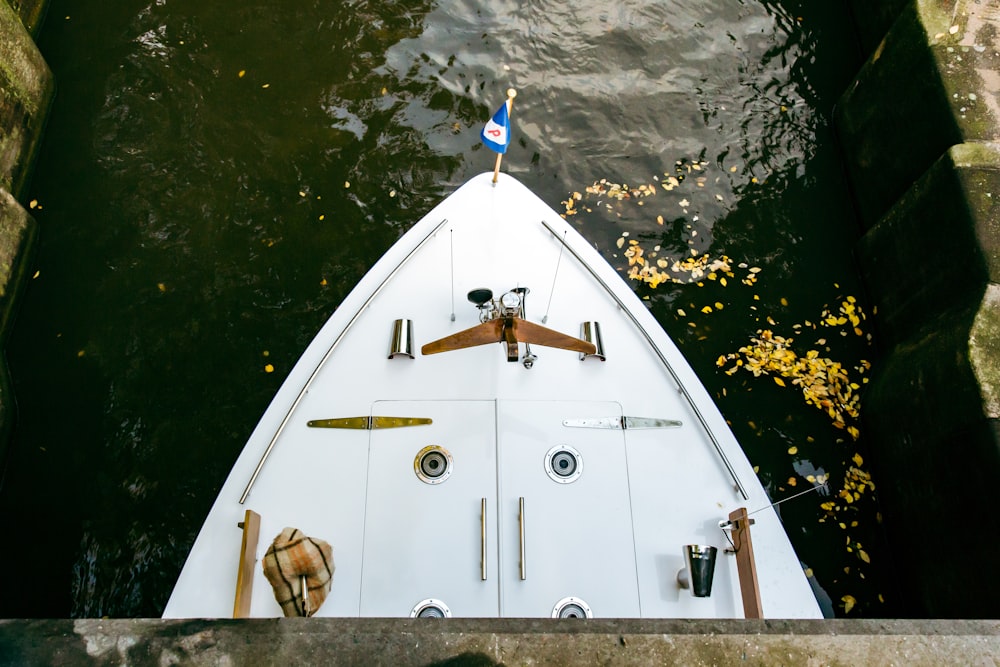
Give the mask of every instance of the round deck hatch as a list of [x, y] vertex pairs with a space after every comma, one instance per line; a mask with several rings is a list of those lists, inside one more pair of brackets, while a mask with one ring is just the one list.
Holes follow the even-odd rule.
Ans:
[[545, 456], [545, 470], [547, 474], [553, 481], [563, 484], [574, 482], [583, 473], [583, 459], [578, 451], [567, 445], [557, 445], [549, 450]]
[[451, 611], [443, 601], [430, 598], [417, 603], [410, 613], [410, 618], [451, 618]]
[[451, 454], [445, 449], [437, 445], [431, 445], [420, 450], [414, 460], [414, 471], [420, 480], [428, 484], [440, 484], [449, 477], [453, 469], [453, 459]]
[[572, 596], [564, 598], [555, 604], [551, 616], [553, 618], [593, 618], [592, 612], [588, 604], [581, 599]]

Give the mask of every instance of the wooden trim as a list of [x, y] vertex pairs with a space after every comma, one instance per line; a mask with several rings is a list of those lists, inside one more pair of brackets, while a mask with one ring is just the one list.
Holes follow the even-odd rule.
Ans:
[[733, 528], [732, 537], [737, 563], [738, 573], [745, 618], [763, 618], [761, 598], [750, 532], [750, 525], [754, 522], [748, 518], [747, 508], [740, 508], [730, 513], [729, 518]]
[[233, 618], [246, 618], [250, 616], [250, 606], [252, 598], [252, 593], [254, 569], [256, 562], [256, 552], [260, 530], [260, 515], [248, 508], [245, 512], [244, 521], [238, 524], [242, 531], [242, 541], [235, 596]]

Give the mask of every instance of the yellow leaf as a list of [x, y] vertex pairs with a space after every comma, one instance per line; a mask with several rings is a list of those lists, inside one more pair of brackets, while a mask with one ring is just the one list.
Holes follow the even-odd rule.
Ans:
[[239, 79], [240, 78], [242, 78], [245, 76], [246, 72], [245, 70], [240, 70], [238, 74]]
[[860, 466], [863, 464], [863, 460], [861, 456], [859, 456], [861, 455], [856, 453], [852, 458], [852, 459], [856, 466]]
[[851, 611], [855, 605], [857, 601], [853, 596], [849, 595], [844, 595], [841, 599], [844, 604], [844, 610], [845, 614]]
[[798, 449], [794, 446], [793, 446], [788, 449], [788, 454], [793, 455], [797, 454]]
[[712, 312], [712, 310], [711, 306], [706, 306], [701, 309], [701, 313], [705, 313], [707, 314]]
[[774, 382], [779, 386], [784, 387], [785, 385], [784, 381], [780, 378], [778, 377], [774, 377]]
[[272, 373], [274, 370], [274, 366], [270, 364], [266, 364], [268, 365], [265, 365], [264, 369], [266, 373]]
[[723, 309], [723, 304], [719, 302], [715, 302], [714, 306], [715, 304], [716, 309], [720, 310]]
[[787, 485], [794, 487], [797, 485], [797, 479], [793, 477], [790, 477], [787, 481]]

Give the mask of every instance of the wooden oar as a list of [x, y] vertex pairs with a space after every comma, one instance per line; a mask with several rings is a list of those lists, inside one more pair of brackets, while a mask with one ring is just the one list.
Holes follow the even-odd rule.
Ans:
[[502, 320], [496, 319], [487, 322], [428, 343], [421, 348], [422, 354], [427, 355], [498, 342], [503, 339]]
[[567, 335], [520, 318], [514, 317], [513, 322], [513, 327], [517, 340], [522, 342], [575, 351], [586, 354], [596, 354], [596, 347], [593, 343]]

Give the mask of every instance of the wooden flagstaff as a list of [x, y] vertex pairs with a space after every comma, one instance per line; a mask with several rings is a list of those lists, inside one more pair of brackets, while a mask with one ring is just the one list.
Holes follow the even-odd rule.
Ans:
[[[516, 90], [510, 87], [507, 91], [508, 98], [506, 103], [507, 105], [508, 119], [510, 118], [513, 102], [517, 94]], [[503, 155], [503, 153], [497, 153], [494, 172], [492, 181], [493, 185], [497, 183], [500, 168]], [[507, 122], [510, 128], [510, 121]]]
[[761, 598], [750, 531], [750, 526], [754, 521], [748, 518], [747, 508], [739, 508], [730, 513], [729, 520], [733, 526], [732, 539], [737, 561], [737, 567], [745, 618], [750, 619], [758, 619], [763, 617]]

